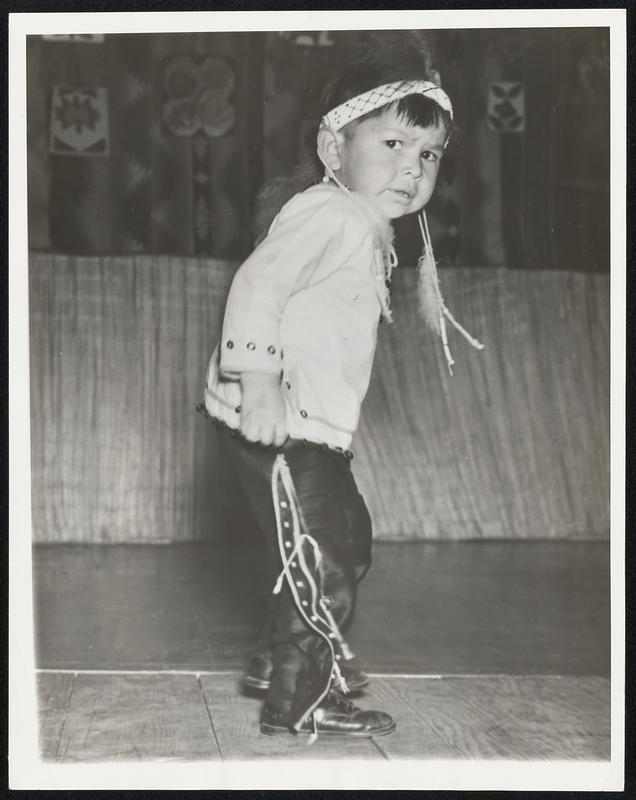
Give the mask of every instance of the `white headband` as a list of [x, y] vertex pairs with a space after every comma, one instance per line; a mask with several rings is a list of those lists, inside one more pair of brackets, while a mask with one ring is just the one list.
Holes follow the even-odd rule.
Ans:
[[453, 111], [451, 102], [448, 96], [442, 89], [432, 82], [421, 80], [409, 80], [382, 85], [352, 98], [331, 110], [322, 117], [321, 124], [335, 131], [339, 130], [347, 124], [371, 111], [413, 94], [426, 94], [453, 118]]

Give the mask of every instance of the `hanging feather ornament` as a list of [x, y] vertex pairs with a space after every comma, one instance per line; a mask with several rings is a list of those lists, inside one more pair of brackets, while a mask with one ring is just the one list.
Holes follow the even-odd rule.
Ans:
[[424, 245], [422, 253], [418, 261], [418, 285], [417, 289], [419, 314], [434, 333], [440, 334], [440, 292], [436, 267], [432, 251], [427, 245], [426, 239], [424, 239]]
[[454, 374], [452, 368], [454, 361], [447, 341], [446, 319], [477, 349], [483, 349], [484, 345], [468, 333], [454, 318], [446, 306], [440, 291], [437, 270], [425, 212], [421, 211], [418, 216], [418, 220], [423, 241], [423, 251], [418, 263], [418, 304], [420, 314], [429, 328], [439, 335], [441, 339], [450, 374]]

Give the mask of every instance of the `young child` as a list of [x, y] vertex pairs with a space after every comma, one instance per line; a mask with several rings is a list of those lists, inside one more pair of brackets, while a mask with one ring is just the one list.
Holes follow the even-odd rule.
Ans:
[[[228, 296], [221, 340], [211, 359], [205, 389], [205, 410], [218, 424], [219, 436], [268, 544], [279, 577], [274, 587], [271, 640], [272, 663], [262, 683], [268, 687], [259, 720], [263, 734], [298, 733], [367, 737], [391, 733], [397, 726], [387, 713], [357, 709], [344, 695], [365, 681], [363, 675], [345, 666], [353, 657], [343, 637], [354, 616], [357, 581], [371, 564], [371, 520], [351, 472], [349, 447], [369, 383], [380, 317], [390, 320], [389, 281], [396, 263], [390, 220], [422, 210], [432, 195], [452, 124], [451, 100], [433, 81], [402, 66], [368, 60], [342, 69], [326, 87], [315, 149], [325, 172], [322, 182], [296, 194], [282, 208], [264, 239], [237, 271]], [[425, 219], [421, 223], [425, 244], [420, 266], [420, 297], [423, 315], [442, 337], [450, 368], [452, 361], [446, 342], [444, 318], [452, 319], [440, 295]]]

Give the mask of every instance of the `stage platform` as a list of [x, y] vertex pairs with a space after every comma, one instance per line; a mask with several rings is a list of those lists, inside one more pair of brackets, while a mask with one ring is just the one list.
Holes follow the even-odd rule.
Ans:
[[144, 545], [37, 545], [34, 550], [36, 657], [43, 757], [66, 762], [102, 760], [222, 760], [270, 758], [381, 759], [609, 759], [609, 668], [609, 545], [604, 542], [376, 542], [374, 565], [360, 588], [357, 622], [348, 640], [373, 677], [370, 687], [355, 701], [363, 708], [377, 707], [394, 714], [399, 726], [395, 734], [378, 740], [330, 741], [324, 737], [311, 747], [291, 737], [270, 739], [258, 733], [259, 699], [240, 693], [240, 675], [258, 633], [259, 618], [268, 589], [256, 569], [262, 549], [204, 544]]

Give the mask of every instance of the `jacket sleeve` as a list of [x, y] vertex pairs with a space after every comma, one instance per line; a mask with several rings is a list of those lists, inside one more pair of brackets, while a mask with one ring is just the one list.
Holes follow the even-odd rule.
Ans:
[[227, 300], [220, 346], [220, 369], [225, 378], [234, 378], [245, 371], [279, 374], [281, 367], [280, 323], [285, 305], [291, 295], [335, 272], [362, 246], [372, 246], [371, 231], [362, 218], [352, 210], [348, 203], [339, 202], [333, 196], [326, 201], [308, 207], [293, 198], [281, 212], [268, 235], [241, 266], [234, 277]]

